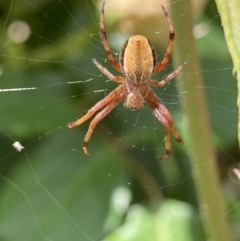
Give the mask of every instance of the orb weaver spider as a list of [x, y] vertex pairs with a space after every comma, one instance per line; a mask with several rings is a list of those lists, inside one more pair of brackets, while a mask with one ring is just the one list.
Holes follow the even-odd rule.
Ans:
[[74, 128], [80, 125], [89, 119], [98, 111], [99, 111], [91, 122], [82, 144], [83, 150], [86, 155], [89, 155], [87, 148], [87, 145], [92, 134], [97, 124], [116, 107], [119, 102], [125, 99], [124, 106], [131, 109], [143, 109], [143, 103], [146, 101], [153, 111], [154, 114], [164, 127], [165, 131], [165, 145], [166, 153], [159, 159], [165, 159], [171, 154], [171, 148], [170, 135], [172, 134], [178, 143], [183, 144], [183, 141], [176, 129], [175, 129], [172, 117], [170, 113], [153, 91], [150, 86], [155, 87], [161, 87], [167, 84], [177, 75], [178, 75], [186, 64], [185, 62], [159, 82], [151, 79], [152, 75], [157, 73], [164, 69], [168, 63], [172, 49], [175, 33], [172, 23], [167, 11], [163, 5], [161, 5], [163, 11], [169, 26], [170, 32], [167, 49], [161, 62], [156, 63], [156, 52], [147, 39], [147, 38], [141, 35], [134, 35], [127, 40], [122, 49], [119, 56], [119, 64], [115, 59], [111, 50], [108, 42], [104, 24], [104, 10], [105, 2], [103, 1], [101, 6], [100, 23], [100, 32], [103, 45], [108, 59], [112, 66], [118, 71], [122, 73], [124, 77], [119, 76], [115, 76], [93, 58], [93, 62], [99, 70], [111, 80], [119, 84], [121, 84], [104, 98], [98, 102], [82, 117], [74, 122], [68, 124], [68, 128]]

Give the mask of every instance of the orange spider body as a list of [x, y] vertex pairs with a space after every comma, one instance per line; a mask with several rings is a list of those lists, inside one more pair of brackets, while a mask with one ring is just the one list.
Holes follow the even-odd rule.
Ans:
[[156, 53], [151, 47], [147, 39], [143, 36], [139, 35], [134, 36], [129, 38], [129, 40], [125, 44], [120, 54], [120, 64], [122, 71], [125, 76], [125, 82], [124, 87], [126, 99], [124, 105], [127, 108], [138, 109], [142, 109], [144, 100], [148, 93], [149, 89], [149, 84], [148, 82], [151, 76], [156, 63], [156, 61], [152, 52]]
[[114, 90], [88, 110], [86, 114], [75, 122], [68, 124], [68, 128], [74, 128], [89, 119], [98, 111], [99, 111], [91, 122], [82, 145], [84, 153], [88, 156], [87, 145], [92, 134], [97, 124], [108, 114], [112, 111], [121, 100], [125, 99], [124, 105], [126, 108], [137, 109], [142, 109], [145, 101], [148, 103], [157, 119], [161, 122], [165, 129], [165, 143], [166, 153], [160, 159], [164, 159], [168, 157], [171, 151], [170, 134], [172, 133], [178, 143], [182, 144], [183, 142], [180, 136], [174, 127], [174, 123], [170, 113], [153, 91], [150, 86], [157, 87], [161, 87], [165, 85], [181, 71], [186, 63], [183, 64], [174, 71], [166, 76], [163, 80], [159, 81], [151, 80], [151, 76], [159, 72], [166, 67], [169, 60], [173, 44], [175, 33], [172, 23], [164, 6], [162, 8], [169, 25], [170, 33], [167, 49], [162, 61], [157, 64], [156, 61], [156, 53], [154, 49], [150, 44], [146, 37], [139, 35], [132, 36], [127, 40], [120, 53], [119, 60], [119, 64], [115, 59], [109, 46], [107, 39], [107, 35], [104, 26], [104, 6], [105, 2], [103, 2], [101, 7], [100, 30], [102, 40], [108, 59], [113, 67], [124, 75], [124, 77], [119, 76], [115, 76], [105, 68], [94, 58], [93, 61], [97, 68], [111, 80], [121, 84]]

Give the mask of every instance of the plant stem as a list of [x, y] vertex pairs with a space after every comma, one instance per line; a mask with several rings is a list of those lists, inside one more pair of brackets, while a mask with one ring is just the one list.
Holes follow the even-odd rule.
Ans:
[[[233, 72], [233, 74], [237, 77], [238, 87], [238, 97], [237, 104], [239, 109], [240, 109], [240, 23], [239, 19], [240, 7], [240, 1], [238, 0], [216, 0], [217, 7], [221, 18], [222, 24], [224, 30], [225, 36], [229, 51], [231, 55], [233, 62], [234, 67]], [[238, 122], [238, 135], [239, 145], [240, 143], [240, 112], [239, 110]]]
[[184, 74], [179, 75], [177, 79], [177, 84], [180, 95], [180, 100], [184, 114], [184, 118], [188, 139], [189, 154], [191, 161], [193, 178], [195, 183], [199, 201], [200, 215], [201, 216], [208, 240], [215, 241], [230, 241], [231, 239], [228, 225], [226, 219], [222, 194], [216, 164], [216, 159], [212, 142], [212, 138], [207, 109], [205, 101], [206, 99], [203, 86], [204, 86], [203, 78], [201, 74], [200, 63], [195, 44], [195, 40], [193, 34], [193, 20], [190, 0], [178, 1], [171, 0], [171, 15], [177, 34], [173, 56], [173, 60], [175, 68], [188, 59], [188, 63], [184, 70]]

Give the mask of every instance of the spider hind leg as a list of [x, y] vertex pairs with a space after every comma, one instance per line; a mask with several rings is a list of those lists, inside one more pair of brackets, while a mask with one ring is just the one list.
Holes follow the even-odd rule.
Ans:
[[68, 124], [68, 127], [72, 129], [80, 125], [86, 121], [93, 116], [96, 112], [100, 110], [104, 107], [110, 102], [117, 96], [121, 94], [122, 92], [122, 87], [120, 86], [118, 87], [110, 93], [104, 98], [98, 102], [90, 109], [88, 111], [86, 114], [77, 120], [73, 122]]
[[160, 157], [158, 157], [158, 159], [163, 160], [169, 157], [171, 153], [171, 149], [170, 134], [171, 133], [166, 127], [165, 129], [165, 154]]
[[182, 145], [183, 143], [184, 145], [184, 142], [177, 131], [176, 130], [174, 126], [172, 129], [172, 133], [177, 142]]
[[82, 145], [83, 150], [86, 155], [89, 156], [90, 154], [88, 153], [87, 146], [88, 143], [97, 124], [107, 115], [111, 112], [122, 99], [123, 98], [122, 95], [118, 95], [99, 112], [94, 118], [91, 122], [89, 126], [88, 130], [86, 134], [83, 142]]
[[149, 90], [148, 96], [147, 96], [146, 100], [149, 105], [152, 109], [154, 114], [156, 117], [164, 127], [165, 129], [165, 143], [166, 153], [161, 157], [158, 159], [165, 159], [170, 155], [171, 151], [171, 146], [170, 137], [171, 133], [172, 133], [174, 137], [179, 144], [183, 144], [183, 141], [176, 129], [175, 130], [174, 123], [172, 117], [170, 113], [167, 109], [162, 103], [161, 101], [155, 94], [152, 90]]

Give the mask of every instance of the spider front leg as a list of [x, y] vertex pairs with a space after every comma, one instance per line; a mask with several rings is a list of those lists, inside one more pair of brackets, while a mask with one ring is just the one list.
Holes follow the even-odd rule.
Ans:
[[102, 4], [101, 8], [100, 23], [100, 31], [103, 45], [107, 55], [107, 57], [112, 66], [120, 72], [122, 72], [119, 64], [113, 56], [112, 52], [109, 45], [107, 37], [107, 34], [105, 30], [104, 21], [104, 11], [105, 1], [103, 1]]
[[159, 72], [166, 67], [167, 64], [170, 58], [170, 56], [172, 49], [175, 35], [175, 31], [172, 23], [168, 13], [166, 9], [162, 4], [161, 6], [162, 8], [165, 16], [167, 20], [169, 27], [169, 31], [170, 31], [169, 35], [169, 39], [167, 49], [164, 55], [164, 57], [162, 61], [156, 65], [155, 69], [154, 70], [154, 74], [158, 73]]
[[87, 148], [87, 145], [96, 126], [106, 115], [110, 113], [123, 98], [123, 96], [121, 95], [115, 98], [97, 114], [91, 122], [89, 126], [89, 128], [85, 136], [84, 140], [82, 144], [83, 150], [86, 155], [89, 155]]

